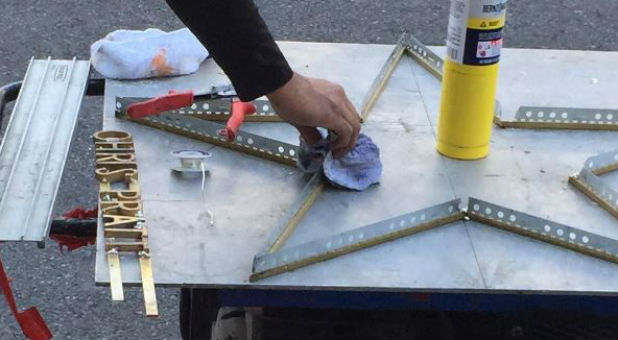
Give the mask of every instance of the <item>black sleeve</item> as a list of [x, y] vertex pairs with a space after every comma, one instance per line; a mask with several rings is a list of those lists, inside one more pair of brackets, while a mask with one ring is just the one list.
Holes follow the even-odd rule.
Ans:
[[272, 37], [266, 25], [252, 0], [165, 0], [175, 13], [202, 43], [231, 80], [241, 100], [249, 101], [273, 91], [287, 83], [292, 76], [293, 72]]

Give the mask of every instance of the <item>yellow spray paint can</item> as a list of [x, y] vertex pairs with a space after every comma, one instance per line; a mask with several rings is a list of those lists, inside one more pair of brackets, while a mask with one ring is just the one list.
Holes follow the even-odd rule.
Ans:
[[494, 111], [499, 59], [502, 42], [502, 31], [505, 22], [506, 0], [451, 0], [447, 44], [447, 51], [444, 65], [440, 109], [437, 150], [443, 155], [452, 158], [469, 160], [483, 158], [488, 154]]

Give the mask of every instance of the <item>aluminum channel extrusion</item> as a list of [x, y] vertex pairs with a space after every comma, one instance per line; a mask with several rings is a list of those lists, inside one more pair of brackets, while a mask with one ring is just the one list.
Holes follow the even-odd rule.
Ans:
[[24, 81], [0, 147], [0, 241], [35, 241], [42, 247], [51, 223], [52, 212], [82, 100], [86, 89], [90, 67], [90, 62], [78, 60], [54, 60], [49, 58], [45, 60], [31, 59]]
[[296, 157], [298, 153], [298, 146], [289, 144], [242, 131], [238, 131], [236, 138], [233, 142], [228, 142], [225, 138], [218, 135], [217, 131], [224, 128], [222, 124], [188, 116], [171, 113], [164, 113], [140, 119], [131, 119], [124, 115], [119, 115], [117, 117], [170, 132], [205, 142], [281, 163], [290, 166], [296, 167]]
[[599, 130], [605, 130], [618, 131], [618, 110], [605, 109], [572, 108], [558, 107], [545, 107], [521, 106], [516, 113], [514, 120], [510, 121], [501, 119], [499, 115], [494, 116], [494, 123], [500, 127], [505, 128], [555, 129], [576, 129]]
[[249, 277], [252, 282], [327, 260], [380, 244], [420, 232], [436, 228], [445, 224], [461, 220], [465, 214], [459, 209], [460, 199], [451, 201], [358, 228], [321, 239], [312, 241], [271, 253], [257, 256], [254, 261], [253, 274]]
[[566, 248], [588, 255], [618, 264], [618, 240], [616, 240], [595, 234], [562, 224], [530, 215], [478, 199], [469, 197], [467, 216], [471, 219], [495, 227]]

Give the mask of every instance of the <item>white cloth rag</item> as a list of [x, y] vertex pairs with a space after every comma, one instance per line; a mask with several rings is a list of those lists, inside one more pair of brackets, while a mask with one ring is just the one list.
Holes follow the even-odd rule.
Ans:
[[125, 79], [136, 79], [187, 74], [195, 72], [199, 66], [209, 54], [196, 37], [186, 28], [170, 32], [165, 32], [161, 30], [151, 28], [143, 31], [135, 30], [117, 30], [108, 34], [105, 38], [99, 40], [91, 45], [91, 62], [95, 69], [106, 78]]

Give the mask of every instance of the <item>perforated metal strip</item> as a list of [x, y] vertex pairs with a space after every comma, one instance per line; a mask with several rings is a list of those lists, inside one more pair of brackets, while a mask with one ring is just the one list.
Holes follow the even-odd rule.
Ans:
[[377, 75], [363, 101], [361, 112], [361, 120], [365, 121], [378, 98], [385, 86], [390, 76], [396, 67], [402, 56], [406, 48], [405, 43], [407, 41], [409, 34], [405, 31], [400, 37], [394, 48]]
[[569, 226], [523, 213], [509, 208], [504, 207], [478, 199], [470, 197], [467, 214], [471, 219], [496, 227], [535, 239], [571, 249], [575, 251], [606, 260], [611, 262], [618, 263], [618, 240], [611, 239], [606, 237]]
[[277, 252], [257, 256], [254, 261], [254, 271], [249, 280], [254, 281], [269, 277], [366, 248], [440, 226], [463, 218], [463, 212], [459, 210], [460, 199], [451, 201], [365, 226], [331, 236], [283, 249]]
[[602, 130], [618, 130], [618, 110], [608, 109], [567, 108], [563, 107], [548, 107], [520, 106], [513, 121], [502, 120], [499, 116], [495, 117], [494, 122], [501, 127], [518, 128], [560, 129], [579, 129]]
[[[227, 121], [230, 117], [230, 98], [225, 98], [221, 99], [198, 100], [192, 106], [166, 112], [171, 113], [191, 116], [207, 120], [216, 121]], [[276, 113], [268, 100], [259, 99], [251, 102], [255, 105], [258, 111], [254, 114], [244, 117], [246, 122], [281, 122], [283, 121]], [[116, 97], [116, 111], [117, 115], [122, 115], [126, 113], [126, 108], [129, 104], [151, 99], [149, 98], [123, 97]]]
[[618, 218], [618, 193], [600, 178], [586, 168], [584, 168], [577, 174], [569, 178], [569, 182], [610, 213]]
[[321, 171], [314, 173], [301, 192], [297, 199], [293, 202], [279, 222], [274, 228], [270, 230], [268, 237], [258, 256], [265, 254], [274, 252], [280, 249], [294, 231], [298, 222], [302, 219], [324, 187], [324, 180]]
[[584, 164], [584, 168], [596, 175], [600, 175], [618, 169], [618, 150], [615, 150], [607, 152], [598, 155], [589, 157]]
[[236, 138], [233, 142], [228, 142], [225, 138], [218, 135], [217, 131], [225, 127], [222, 124], [183, 115], [167, 113], [154, 116], [150, 116], [142, 119], [129, 119], [125, 115], [124, 118], [141, 124], [147, 125], [212, 144], [228, 148], [263, 158], [273, 160], [286, 165], [295, 166], [298, 150], [297, 146], [281, 142], [242, 131], [238, 131]]
[[437, 78], [437, 79], [442, 80], [443, 67], [444, 61], [436, 54], [424, 45], [422, 42], [412, 35], [410, 35], [409, 40], [409, 45], [406, 50], [407, 54], [413, 58], [422, 66]]

